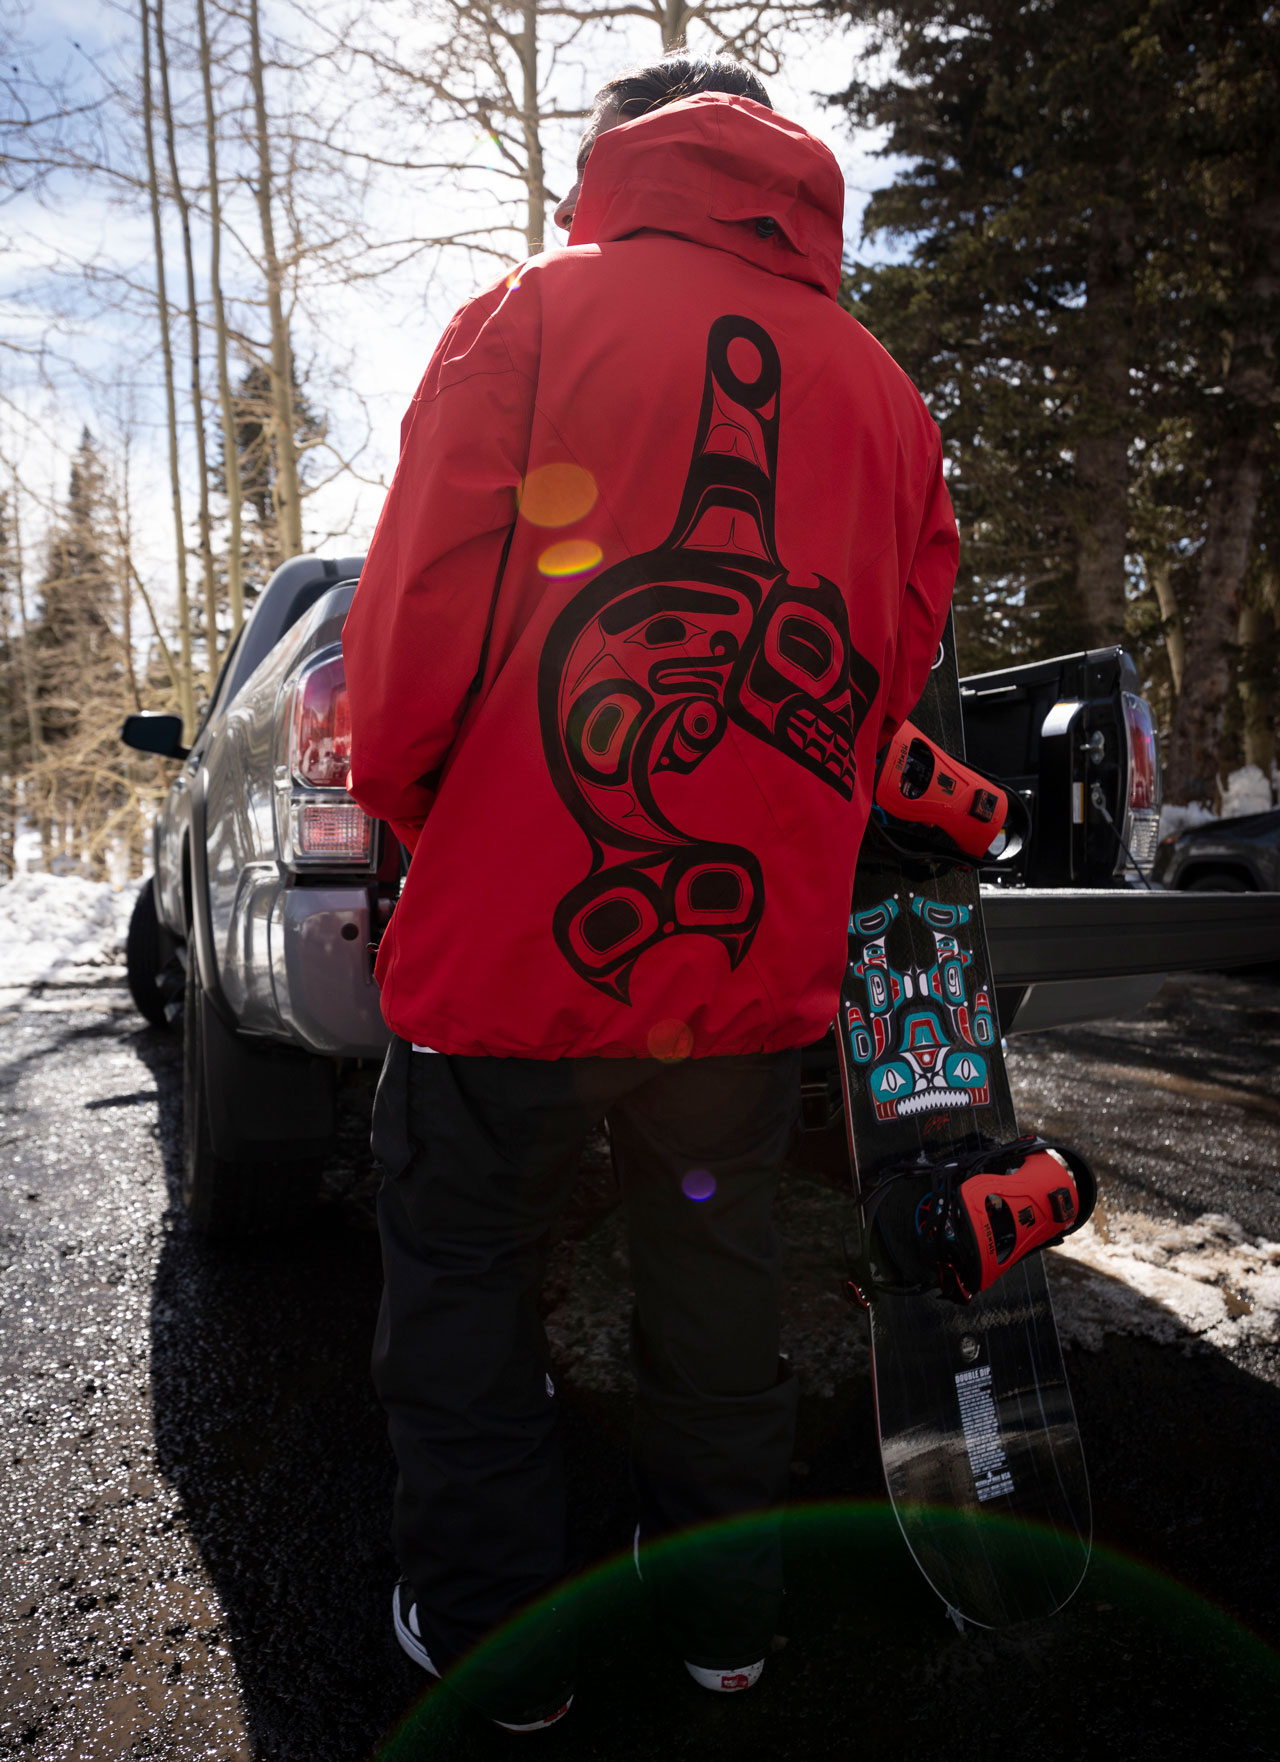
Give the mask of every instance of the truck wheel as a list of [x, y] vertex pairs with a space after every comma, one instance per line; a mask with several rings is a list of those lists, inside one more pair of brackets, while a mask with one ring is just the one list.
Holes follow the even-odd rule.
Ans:
[[1227, 871], [1211, 871], [1199, 876], [1187, 887], [1186, 891], [1227, 892], [1239, 892], [1252, 891], [1248, 884], [1237, 872]]
[[[210, 1124], [210, 1099], [207, 1086], [206, 1041], [212, 1007], [199, 980], [193, 939], [188, 938], [183, 1015], [183, 1151], [181, 1190], [183, 1207], [194, 1229], [202, 1235], [225, 1240], [277, 1231], [297, 1225], [310, 1208], [317, 1184], [318, 1161], [300, 1159], [283, 1143], [263, 1147], [263, 1157], [228, 1159], [215, 1151]], [[254, 1052], [246, 1048], [242, 1055], [247, 1066], [254, 1058]]]
[[156, 984], [168, 956], [156, 910], [152, 881], [149, 877], [140, 890], [132, 912], [126, 938], [125, 959], [128, 989], [138, 1011], [150, 1025], [162, 1029], [169, 1026], [165, 1011], [165, 1000]]

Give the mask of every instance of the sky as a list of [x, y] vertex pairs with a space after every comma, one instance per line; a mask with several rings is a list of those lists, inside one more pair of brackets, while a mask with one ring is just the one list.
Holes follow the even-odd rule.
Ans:
[[[150, 222], [135, 196], [113, 200], [110, 180], [63, 176], [44, 197], [20, 196], [0, 209], [7, 249], [0, 275], [0, 331], [16, 342], [52, 341], [55, 364], [47, 377], [0, 350], [0, 450], [15, 457], [31, 496], [24, 511], [28, 559], [37, 563], [40, 529], [50, 504], [65, 493], [68, 456], [87, 423], [117, 455], [128, 435], [133, 522], [140, 569], [161, 602], [171, 603], [175, 572], [159, 352], [147, 304], [153, 287]], [[314, 275], [295, 329], [295, 347], [313, 399], [330, 413], [338, 453], [355, 464], [306, 503], [307, 542], [334, 555], [359, 552], [368, 542], [394, 462], [401, 414], [452, 311], [491, 277], [457, 255], [426, 275], [421, 259], [382, 279], [377, 288], [328, 285]], [[105, 0], [40, 0], [40, 7], [6, 14], [13, 55], [83, 97], [117, 72], [136, 77], [136, 13]], [[870, 133], [851, 134], [840, 113], [826, 112], [816, 94], [846, 85], [858, 51], [856, 39], [843, 32], [791, 59], [770, 85], [776, 108], [803, 123], [833, 148], [846, 176], [846, 238], [857, 245], [865, 199], [891, 173]], [[385, 177], [366, 215], [393, 234], [406, 223], [396, 208], [413, 202], [421, 185]], [[652, 27], [630, 40], [614, 39], [608, 64], [580, 70], [585, 94], [628, 61], [654, 53]], [[551, 142], [546, 181], [557, 192], [568, 186], [577, 125]], [[126, 176], [139, 170], [139, 146], [115, 123], [105, 136], [105, 149]], [[180, 238], [171, 215], [165, 234], [170, 300], [182, 298]], [[228, 216], [250, 238], [256, 230], [246, 190], [228, 192]], [[175, 95], [198, 122], [197, 92], [174, 58]], [[354, 98], [331, 85], [315, 93], [317, 119]], [[234, 315], [247, 331], [263, 334], [262, 314], [244, 306]], [[202, 275], [208, 249], [197, 220], [196, 261]], [[228, 244], [228, 280], [235, 284], [235, 242]], [[284, 16], [286, 30], [306, 28], [292, 10]], [[195, 499], [188, 497], [188, 528], [194, 525]], [[457, 219], [476, 218], [454, 200]], [[178, 378], [186, 372], [178, 336]], [[217, 414], [211, 403], [206, 412], [211, 431]], [[170, 6], [176, 21], [190, 9]]]

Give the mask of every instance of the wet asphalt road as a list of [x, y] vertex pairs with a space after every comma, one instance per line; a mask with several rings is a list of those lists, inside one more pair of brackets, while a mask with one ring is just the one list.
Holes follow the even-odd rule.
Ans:
[[[550, 1733], [519, 1741], [492, 1730], [423, 1678], [395, 1647], [386, 1613], [394, 1568], [386, 1537], [393, 1469], [366, 1369], [380, 1278], [362, 1137], [370, 1073], [348, 1078], [342, 1154], [316, 1220], [289, 1242], [218, 1251], [194, 1241], [176, 1207], [181, 1069], [177, 1040], [141, 1026], [118, 986], [39, 992], [0, 1014], [0, 1377], [4, 1496], [0, 1509], [0, 1756], [328, 1762], [505, 1756], [521, 1744], [565, 1758], [959, 1758], [1274, 1758], [1280, 1751], [1280, 1522], [1273, 1493], [1280, 1431], [1280, 1345], [1257, 1332], [1230, 1347], [1108, 1335], [1100, 1351], [1071, 1350], [1069, 1365], [1093, 1480], [1098, 1551], [1080, 1595], [1055, 1619], [1003, 1635], [953, 1631], [883, 1513], [861, 1320], [831, 1296], [839, 1277], [839, 1198], [803, 1171], [789, 1179], [780, 1210], [791, 1257], [787, 1319], [803, 1384], [786, 1631], [757, 1691], [722, 1700], [697, 1690], [661, 1648], [626, 1564], [587, 1581], [584, 1665], [572, 1715]], [[1012, 1064], [1021, 1118], [1069, 1137], [1097, 1160], [1109, 1208], [1180, 1223], [1227, 1211], [1250, 1240], [1280, 1241], [1280, 987], [1259, 980], [1179, 978], [1142, 1018], [1014, 1041]], [[633, 1524], [626, 1489], [625, 1271], [606, 1168], [590, 1160], [554, 1254], [547, 1298], [584, 1560], [625, 1554]], [[803, 1161], [816, 1167], [833, 1148], [810, 1140]], [[1065, 1316], [1074, 1298], [1066, 1276], [1054, 1283]]]

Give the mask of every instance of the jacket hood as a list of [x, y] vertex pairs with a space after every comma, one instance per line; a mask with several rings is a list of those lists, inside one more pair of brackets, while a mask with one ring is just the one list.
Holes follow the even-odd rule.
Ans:
[[[646, 230], [666, 233], [731, 252], [770, 273], [812, 284], [833, 298], [838, 290], [843, 248], [844, 177], [832, 152], [799, 125], [744, 97], [704, 92], [608, 130], [594, 142], [584, 173], [568, 245], [600, 244]], [[775, 230], [761, 234], [756, 223], [772, 219]]]

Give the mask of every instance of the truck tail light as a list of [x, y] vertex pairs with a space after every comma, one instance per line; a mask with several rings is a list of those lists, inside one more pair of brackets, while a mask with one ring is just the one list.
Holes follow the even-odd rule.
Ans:
[[1160, 808], [1159, 762], [1153, 718], [1145, 700], [1127, 691], [1122, 696], [1129, 755], [1128, 776], [1128, 806], [1131, 811], [1152, 811]]
[[299, 782], [318, 788], [345, 788], [351, 761], [351, 721], [343, 663], [340, 655], [306, 670], [295, 683], [289, 757], [290, 771]]
[[342, 657], [334, 655], [306, 666], [295, 678], [285, 720], [288, 744], [285, 764], [278, 773], [277, 818], [282, 855], [288, 863], [333, 867], [369, 867], [373, 861], [374, 823], [345, 792], [351, 763], [351, 718]]
[[1122, 704], [1128, 751], [1127, 777], [1128, 781], [1122, 837], [1140, 872], [1144, 873], [1152, 867], [1158, 845], [1161, 796], [1159, 759], [1154, 722], [1146, 701], [1132, 692], [1123, 692]]
[[294, 855], [315, 859], [334, 858], [368, 864], [372, 849], [372, 821], [355, 802], [294, 800], [291, 805]]

